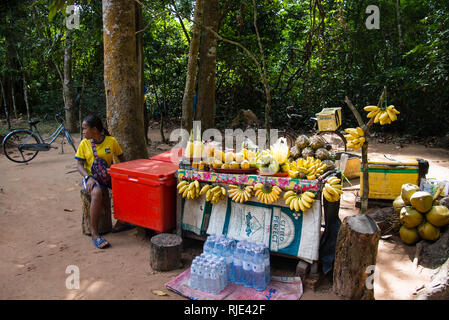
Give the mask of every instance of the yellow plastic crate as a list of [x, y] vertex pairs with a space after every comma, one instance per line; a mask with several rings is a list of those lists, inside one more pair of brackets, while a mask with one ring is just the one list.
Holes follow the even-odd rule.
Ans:
[[[417, 160], [403, 160], [391, 161], [384, 159], [374, 159], [368, 161], [369, 185], [369, 199], [377, 199], [394, 200], [397, 196], [401, 194], [402, 185], [408, 183], [419, 185], [419, 164]], [[364, 178], [363, 180], [363, 166], [360, 167], [360, 195], [363, 195]]]
[[319, 131], [334, 131], [338, 129], [338, 128], [341, 124], [341, 107], [337, 107], [339, 108], [324, 108], [321, 112], [316, 114], [317, 119], [318, 123], [318, 127]]

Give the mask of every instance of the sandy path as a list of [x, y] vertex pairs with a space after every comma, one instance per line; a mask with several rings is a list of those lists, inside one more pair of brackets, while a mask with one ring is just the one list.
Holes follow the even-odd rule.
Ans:
[[[81, 209], [79, 191], [81, 187], [81, 178], [76, 169], [73, 151], [66, 147], [64, 155], [55, 150], [41, 153], [27, 165], [10, 162], [0, 154], [0, 272], [0, 299], [185, 299], [166, 289], [164, 284], [188, 267], [191, 258], [201, 252], [201, 243], [197, 241], [186, 241], [184, 256], [185, 268], [164, 273], [154, 272], [149, 265], [149, 242], [137, 236], [136, 230], [105, 236], [112, 245], [108, 250], [100, 251], [95, 248], [88, 237], [81, 233]], [[414, 271], [412, 263], [414, 248], [405, 246], [396, 239], [388, 241], [380, 240], [378, 260], [379, 280], [375, 282], [375, 299], [408, 299], [414, 288], [429, 280], [429, 270]], [[449, 152], [441, 149], [427, 149], [421, 146], [413, 146], [399, 150], [383, 145], [374, 145], [373, 151], [427, 159], [430, 163], [430, 176], [449, 179]], [[328, 283], [324, 283], [316, 293], [306, 289], [302, 299], [339, 299], [334, 296]], [[78, 266], [80, 273], [80, 289], [70, 290], [66, 288], [66, 280], [69, 276], [65, 269], [70, 265]], [[284, 258], [274, 258], [288, 269], [273, 269], [273, 275], [289, 275], [294, 271], [295, 261]], [[342, 206], [349, 207], [353, 205], [353, 193], [347, 192]], [[158, 297], [151, 292], [156, 289], [166, 291], [168, 296]], [[349, 209], [341, 210], [341, 217], [357, 212]], [[74, 138], [79, 143], [79, 135]], [[153, 137], [158, 138], [157, 130]]]

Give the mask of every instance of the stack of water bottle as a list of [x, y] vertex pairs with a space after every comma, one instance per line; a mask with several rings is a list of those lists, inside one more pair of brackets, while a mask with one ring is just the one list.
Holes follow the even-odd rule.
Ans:
[[190, 271], [190, 284], [191, 288], [210, 293], [217, 294], [223, 290], [229, 282], [234, 282], [259, 291], [264, 290], [270, 281], [270, 256], [269, 249], [262, 244], [258, 244], [244, 240], [239, 242], [223, 235], [219, 236], [212, 234], [205, 241], [202, 254], [193, 259]]

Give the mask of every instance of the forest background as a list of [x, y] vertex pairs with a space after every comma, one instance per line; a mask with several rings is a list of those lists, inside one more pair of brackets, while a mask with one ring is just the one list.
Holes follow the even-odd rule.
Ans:
[[[395, 126], [375, 126], [371, 131], [390, 132], [415, 136], [445, 136], [449, 131], [449, 2], [434, 0], [333, 0], [256, 0], [256, 11], [251, 0], [216, 0], [217, 34], [230, 41], [218, 40], [216, 46], [214, 124], [218, 128], [227, 128], [240, 110], [249, 109], [260, 119], [266, 119], [267, 92], [258, 66], [242, 48], [230, 42], [239, 43], [252, 53], [265, 73], [271, 100], [270, 122], [272, 128], [284, 129], [288, 122], [286, 107], [291, 106], [306, 119], [326, 107], [343, 107], [343, 127], [355, 126], [356, 122], [349, 109], [344, 108], [345, 95], [349, 97], [361, 113], [364, 106], [376, 104], [383, 87], [388, 88], [388, 104], [394, 104], [401, 114]], [[96, 113], [106, 119], [107, 104], [105, 95], [102, 3], [98, 1], [85, 1], [75, 2], [79, 8], [80, 26], [71, 30], [66, 27], [65, 9], [58, 6], [59, 0], [2, 1], [1, 8], [0, 43], [1, 119], [23, 117], [38, 118], [61, 110], [64, 103], [82, 107], [81, 114]], [[196, 0], [142, 0], [137, 2], [142, 11], [143, 73], [145, 100], [145, 118], [160, 120], [180, 120], [189, 62], [189, 49], [192, 38], [193, 21]], [[380, 29], [367, 29], [366, 20], [371, 15], [365, 11], [369, 5], [378, 6], [380, 15]], [[74, 111], [68, 121], [71, 131], [79, 132], [79, 113]], [[200, 48], [206, 32], [203, 28], [200, 38]]]

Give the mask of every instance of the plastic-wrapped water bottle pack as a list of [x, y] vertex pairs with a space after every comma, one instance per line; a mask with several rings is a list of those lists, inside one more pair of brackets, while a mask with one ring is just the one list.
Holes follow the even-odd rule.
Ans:
[[244, 240], [239, 241], [220, 235], [219, 236], [212, 234], [205, 241], [202, 254], [194, 258], [192, 262], [190, 275], [190, 284], [191, 288], [210, 293], [217, 294], [225, 288], [227, 283], [234, 282], [259, 291], [264, 290], [270, 281], [270, 256], [269, 249], [262, 244], [258, 244]]

